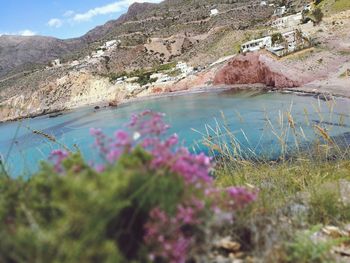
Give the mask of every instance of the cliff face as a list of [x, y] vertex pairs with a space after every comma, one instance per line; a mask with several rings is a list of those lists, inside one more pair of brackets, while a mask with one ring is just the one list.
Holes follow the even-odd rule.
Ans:
[[125, 96], [129, 93], [128, 89], [132, 88], [130, 84], [128, 86], [124, 85], [112, 85], [107, 78], [96, 76], [86, 73], [76, 72], [72, 72], [62, 77], [33, 92], [27, 92], [23, 94], [13, 96], [0, 104], [0, 121], [13, 120], [19, 118], [31, 116], [36, 116], [41, 114], [53, 112], [61, 110], [74, 108], [90, 104], [103, 103], [108, 103], [109, 101], [118, 102], [123, 100]]
[[249, 53], [245, 55], [239, 55], [230, 60], [221, 70], [219, 70], [214, 79], [214, 84], [217, 85], [223, 84], [227, 85], [244, 84], [254, 84], [258, 83], [277, 88], [288, 88], [297, 87], [302, 84], [295, 78], [291, 72], [291, 70], [286, 68], [276, 61], [266, 56], [259, 53]]

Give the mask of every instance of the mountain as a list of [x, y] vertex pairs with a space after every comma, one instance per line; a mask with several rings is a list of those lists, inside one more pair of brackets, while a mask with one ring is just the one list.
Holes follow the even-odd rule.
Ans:
[[[108, 22], [91, 30], [81, 37], [76, 39], [62, 40], [51, 37], [35, 36], [28, 37], [18, 36], [0, 36], [0, 78], [20, 72], [33, 70], [42, 67], [52, 60], [58, 58], [73, 60], [84, 56], [97, 49], [99, 45], [108, 40], [115, 39], [121, 39], [124, 49], [117, 52], [117, 56], [140, 60], [141, 65], [137, 62], [132, 65], [118, 62], [118, 67], [112, 64], [110, 68], [115, 71], [128, 67], [134, 68], [145, 64], [162, 63], [169, 60], [161, 57], [163, 52], [154, 51], [156, 57], [146, 52], [146, 63], [143, 59], [141, 52], [145, 48], [139, 46], [147, 43], [153, 38], [160, 38], [164, 39], [179, 35], [189, 36], [193, 39], [179, 39], [182, 44], [177, 44], [182, 52], [169, 52], [168, 57], [173, 58], [193, 47], [194, 42], [200, 41], [192, 36], [207, 34], [211, 29], [228, 26], [234, 29], [246, 28], [262, 22], [271, 15], [271, 8], [261, 7], [260, 1], [250, 0], [165, 0], [159, 4], [145, 3], [135, 3], [130, 6], [127, 13], [114, 20]], [[217, 17], [210, 17], [210, 11], [213, 7], [221, 11]], [[129, 50], [136, 48], [134, 53]]]
[[70, 54], [84, 47], [84, 42], [80, 39], [62, 40], [51, 37], [37, 36], [12, 36], [2, 35], [0, 38], [0, 78], [10, 73], [29, 70], [47, 63], [51, 60]]
[[128, 21], [135, 19], [139, 15], [143, 13], [147, 13], [152, 10], [158, 6], [158, 4], [148, 3], [135, 3], [131, 5], [130, 6], [127, 12], [119, 17], [118, 19], [109, 21], [103, 25], [99, 26], [96, 27], [88, 32], [83, 36], [80, 38], [85, 41], [90, 42], [90, 43], [102, 38], [107, 35], [110, 32], [116, 27]]

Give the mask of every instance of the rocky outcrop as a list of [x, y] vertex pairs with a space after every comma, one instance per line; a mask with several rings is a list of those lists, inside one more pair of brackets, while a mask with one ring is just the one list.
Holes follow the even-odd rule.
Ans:
[[292, 70], [284, 67], [279, 63], [273, 59], [265, 55], [258, 53], [250, 53], [243, 55], [239, 55], [230, 60], [222, 69], [218, 71], [214, 79], [214, 84], [217, 85], [254, 84], [260, 83], [271, 87], [280, 88], [291, 88], [300, 86], [302, 83], [293, 76]]
[[124, 100], [127, 95], [132, 90], [139, 86], [135, 84], [126, 84], [114, 85], [110, 83], [108, 78], [80, 72], [71, 72], [64, 76], [42, 87], [33, 92], [28, 92], [20, 95], [16, 95], [0, 103], [0, 122], [19, 119], [29, 117], [75, 108], [87, 105], [99, 103], [107, 105], [111, 101], [118, 103]]

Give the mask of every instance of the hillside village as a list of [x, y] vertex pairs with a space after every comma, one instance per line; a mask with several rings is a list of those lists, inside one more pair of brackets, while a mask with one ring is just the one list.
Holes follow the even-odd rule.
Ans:
[[312, 46], [312, 42], [308, 34], [309, 31], [312, 30], [317, 21], [312, 21], [307, 15], [313, 12], [313, 6], [311, 2], [299, 10], [294, 10], [294, 14], [286, 15], [287, 11], [286, 6], [277, 7], [275, 10], [270, 22], [271, 28], [268, 35], [262, 38], [251, 40], [241, 45], [241, 52], [253, 52], [262, 49], [268, 50], [271, 54], [281, 57]]
[[[264, 8], [275, 8], [269, 24], [271, 27], [270, 34], [262, 38], [251, 40], [242, 44], [240, 50], [243, 53], [256, 51], [264, 49], [279, 57], [307, 48], [312, 46], [311, 40], [306, 32], [312, 27], [314, 22], [305, 19], [305, 13], [312, 12], [312, 3], [308, 3], [296, 10], [294, 10], [295, 14], [286, 15], [288, 10], [285, 6], [275, 6], [275, 4], [265, 1], [261, 1], [260, 6]], [[99, 63], [106, 58], [108, 58], [110, 53], [121, 47], [122, 43], [121, 39], [114, 39], [106, 42], [101, 46], [83, 59], [79, 60], [70, 61], [64, 64], [58, 59], [53, 60], [50, 64], [51, 67], [70, 66], [80, 70]], [[195, 67], [189, 66], [186, 62], [180, 61], [170, 69], [170, 73], [174, 72], [178, 75], [171, 74], [172, 76], [162, 72], [154, 72], [149, 78], [149, 83], [170, 83], [178, 81], [185, 78], [189, 75], [197, 73], [211, 64], [201, 67]], [[130, 83], [139, 81], [139, 77], [135, 76], [130, 77], [124, 76], [120, 76], [115, 79], [115, 84]], [[208, 10], [210, 17], [214, 17], [220, 15], [220, 11], [215, 8]], [[167, 41], [164, 45], [168, 45]], [[147, 51], [147, 44], [145, 48]]]
[[[99, 263], [108, 262], [127, 263], [348, 263], [350, 259], [350, 0], [165, 0], [159, 3], [133, 3], [125, 14], [91, 30], [81, 37], [63, 40], [52, 37], [0, 35], [0, 236], [0, 263]], [[130, 5], [130, 0], [115, 1], [116, 5]], [[18, 14], [22, 3], [18, 3], [11, 13]]]
[[[274, 8], [273, 14], [268, 24], [272, 28], [268, 31], [269, 35], [257, 39], [253, 39], [241, 44], [240, 52], [244, 53], [248, 52], [252, 52], [264, 49], [274, 55], [280, 57], [312, 46], [312, 42], [308, 34], [309, 31], [313, 29], [314, 23], [311, 19], [306, 19], [307, 14], [311, 13], [313, 9], [312, 2], [293, 10], [294, 14], [290, 14], [286, 6], [275, 6], [275, 4], [267, 1], [261, 1], [260, 6], [264, 8]], [[58, 59], [53, 60], [50, 64], [52, 67], [67, 66], [75, 67], [77, 69], [83, 69], [92, 65], [100, 63], [103, 59], [108, 58], [110, 53], [121, 47], [122, 43], [121, 39], [114, 39], [108, 41], [84, 58], [79, 60], [70, 61], [64, 64]], [[171, 72], [177, 71], [178, 75], [174, 76], [170, 76], [165, 73], [155, 72], [149, 77], [150, 82], [160, 83], [177, 81], [183, 79], [189, 75], [200, 71], [202, 67], [196, 67], [188, 66], [184, 61], [180, 61], [172, 68]], [[116, 79], [116, 84], [120, 84], [124, 82], [137, 82], [138, 77], [133, 77], [121, 76]], [[210, 18], [220, 15], [220, 11], [215, 8], [208, 10]], [[165, 45], [168, 45], [167, 40]], [[147, 50], [147, 44], [145, 48]]]
[[[287, 59], [292, 55], [307, 52], [311, 54], [309, 61], [310, 74], [301, 67], [298, 80], [292, 80], [296, 73], [289, 74], [287, 88], [298, 87], [305, 83], [313, 83], [318, 77], [326, 78], [329, 73], [340, 70], [339, 76], [347, 70], [335, 68], [346, 61], [348, 56], [338, 56], [341, 62], [335, 63], [330, 60], [338, 58], [333, 50], [348, 50], [346, 45], [334, 47], [332, 52], [316, 46], [336, 44], [330, 31], [345, 30], [348, 21], [346, 11], [340, 20], [343, 24], [338, 25], [331, 16], [322, 20], [323, 15], [319, 6], [312, 1], [287, 1], [283, 4], [278, 1], [259, 1], [247, 0], [247, 3], [221, 4], [210, 3], [203, 6], [198, 6], [198, 15], [178, 29], [176, 34], [169, 32], [168, 20], [161, 20], [157, 17], [146, 17], [154, 7], [161, 11], [168, 10], [177, 15], [171, 18], [175, 21], [184, 15], [186, 20], [190, 18], [186, 15], [163, 7], [173, 3], [176, 9], [176, 3], [167, 1], [162, 5], [147, 5], [143, 11], [136, 9], [137, 5], [131, 7], [127, 15], [136, 14], [134, 18], [122, 17], [117, 27], [106, 37], [96, 42], [82, 56], [71, 58], [63, 57], [52, 60], [46, 68], [16, 74], [0, 80], [0, 99], [2, 96], [0, 119], [7, 120], [36, 115], [92, 104], [107, 105], [117, 105], [131, 99], [193, 89], [204, 88], [216, 85], [248, 84], [261, 83], [267, 85], [273, 84], [272, 88], [280, 87], [276, 81], [266, 83], [263, 76], [244, 77], [246, 73], [242, 72], [243, 80], [230, 80], [216, 77], [225, 63], [248, 54], [262, 54], [268, 58], [268, 62], [257, 62], [266, 67], [277, 62], [282, 64], [273, 67], [281, 71], [278, 75], [300, 69], [296, 61]], [[321, 61], [332, 64], [332, 71], [324, 71], [316, 65]], [[146, 27], [148, 23], [159, 30], [146, 34], [137, 26]], [[115, 29], [133, 26], [133, 31], [119, 33]], [[261, 22], [251, 21], [247, 18], [255, 16], [260, 16]], [[325, 35], [329, 31], [329, 36], [323, 38], [323, 43], [319, 41], [319, 35]], [[313, 84], [303, 88], [316, 92]], [[313, 54], [319, 56], [316, 62], [312, 61]], [[346, 43], [346, 38], [336, 43]], [[166, 27], [168, 32], [160, 35]], [[336, 82], [343, 86], [341, 79]], [[321, 52], [313, 53], [315, 49]], [[340, 31], [337, 36], [344, 34]], [[270, 72], [264, 68], [263, 72]]]

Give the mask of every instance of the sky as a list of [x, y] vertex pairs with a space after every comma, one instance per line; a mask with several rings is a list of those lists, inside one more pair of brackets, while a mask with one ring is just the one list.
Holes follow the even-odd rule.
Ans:
[[134, 2], [149, 2], [158, 3], [162, 0], [0, 0], [0, 35], [22, 35], [24, 36], [39, 35], [51, 36], [63, 39], [78, 37], [83, 35], [91, 29], [112, 19], [117, 19], [121, 14], [125, 13], [130, 5]]

